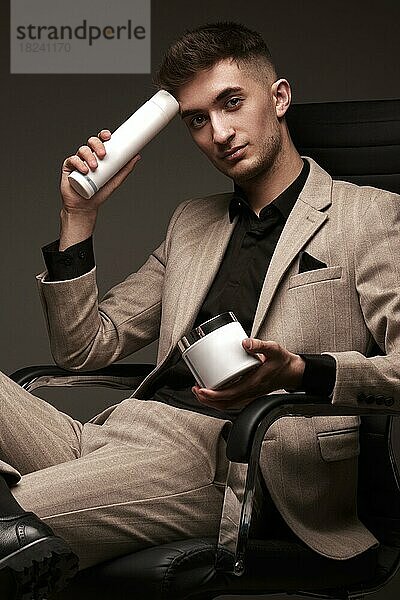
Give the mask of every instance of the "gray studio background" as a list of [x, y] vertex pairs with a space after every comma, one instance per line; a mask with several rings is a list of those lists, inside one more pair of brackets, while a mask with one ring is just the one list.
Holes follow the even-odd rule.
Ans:
[[[1, 329], [0, 370], [9, 373], [25, 365], [52, 363], [34, 276], [43, 269], [40, 248], [57, 237], [60, 204], [58, 189], [61, 162], [102, 127], [113, 129], [153, 92], [150, 75], [9, 75], [9, 23], [8, 2], [1, 1], [1, 175], [0, 179], [1, 201], [1, 290], [0, 321]], [[368, 1], [334, 0], [275, 3], [262, 0], [206, 0], [194, 2], [187, 0], [153, 0], [152, 5], [152, 63], [154, 72], [167, 45], [187, 28], [209, 21], [233, 19], [259, 30], [268, 42], [281, 76], [287, 77], [292, 83], [295, 102], [308, 102], [394, 98], [400, 98], [399, 41], [400, 2], [393, 0]], [[137, 169], [101, 210], [95, 237], [99, 285], [101, 293], [141, 265], [151, 250], [162, 241], [168, 219], [179, 202], [187, 198], [231, 189], [231, 183], [214, 169], [193, 145], [187, 132], [178, 118], [142, 152], [142, 159]], [[101, 409], [110, 398], [97, 391], [84, 396], [73, 391], [56, 393], [51, 400], [63, 410], [83, 419]], [[136, 361], [153, 361], [156, 349], [152, 345], [135, 356]], [[396, 582], [374, 598], [396, 598]]]

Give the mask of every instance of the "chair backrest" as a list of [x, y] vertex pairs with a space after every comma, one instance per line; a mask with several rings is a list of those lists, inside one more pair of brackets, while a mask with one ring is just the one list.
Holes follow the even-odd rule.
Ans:
[[358, 496], [358, 508], [360, 517], [366, 525], [384, 545], [400, 548], [400, 479], [399, 475], [400, 455], [400, 417], [371, 416], [362, 418], [360, 433], [360, 446]]
[[316, 103], [292, 105], [287, 114], [287, 122], [294, 142], [301, 154], [312, 157], [335, 178], [353, 182], [362, 185], [370, 185], [383, 189], [400, 193], [400, 100], [386, 100]]
[[[361, 101], [300, 104], [291, 106], [287, 115], [287, 122], [294, 142], [300, 153], [313, 158], [336, 179], [340, 179], [363, 185], [370, 185], [395, 192], [400, 194], [400, 100], [379, 100], [375, 101]], [[360, 436], [361, 450], [359, 464], [359, 511], [361, 517], [382, 543], [400, 548], [400, 481], [399, 476], [400, 454], [400, 417], [362, 417]]]

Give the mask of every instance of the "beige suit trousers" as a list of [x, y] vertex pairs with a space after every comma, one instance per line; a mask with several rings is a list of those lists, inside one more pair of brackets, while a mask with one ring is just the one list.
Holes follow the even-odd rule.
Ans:
[[224, 444], [221, 434], [225, 421], [151, 401], [143, 401], [131, 398], [121, 402], [101, 424], [87, 423], [83, 425], [27, 392], [0, 372], [0, 471], [12, 484], [12, 492], [24, 509], [34, 512], [50, 525], [56, 533], [68, 541], [79, 556], [81, 568], [149, 546], [179, 539], [200, 536], [217, 536], [227, 465]]

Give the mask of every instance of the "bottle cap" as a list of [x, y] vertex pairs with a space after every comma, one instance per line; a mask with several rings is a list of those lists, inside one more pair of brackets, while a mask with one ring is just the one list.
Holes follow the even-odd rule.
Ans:
[[178, 113], [179, 109], [179, 104], [175, 98], [171, 94], [165, 90], [160, 90], [149, 100], [155, 103], [166, 115], [167, 117], [171, 119]]
[[94, 182], [87, 176], [77, 171], [73, 171], [68, 177], [69, 182], [73, 189], [83, 197], [89, 200], [98, 190], [98, 189]]

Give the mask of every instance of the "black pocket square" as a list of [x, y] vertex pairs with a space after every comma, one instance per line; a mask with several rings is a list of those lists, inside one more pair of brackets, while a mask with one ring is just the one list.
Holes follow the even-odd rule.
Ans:
[[322, 268], [326, 268], [328, 266], [323, 262], [304, 251], [300, 253], [299, 269], [299, 273], [301, 273]]

